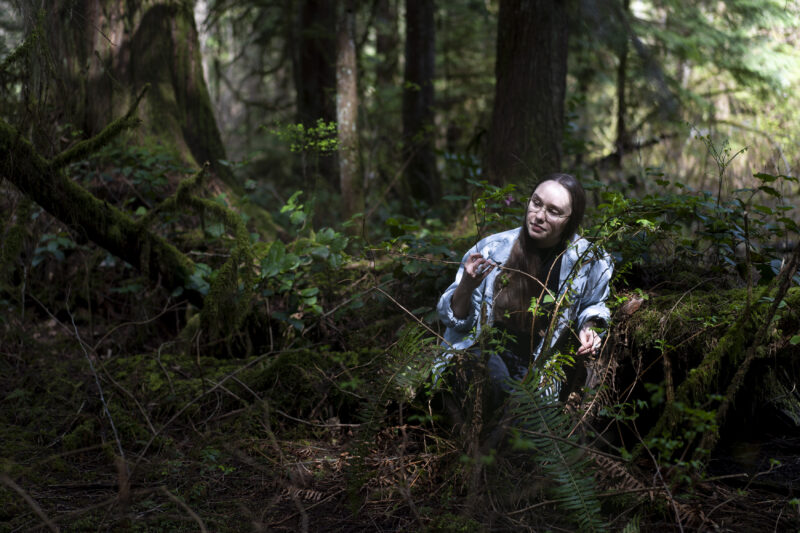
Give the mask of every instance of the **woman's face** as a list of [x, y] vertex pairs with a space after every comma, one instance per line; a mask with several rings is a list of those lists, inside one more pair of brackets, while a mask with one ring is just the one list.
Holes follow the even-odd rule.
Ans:
[[567, 189], [556, 181], [545, 181], [538, 186], [529, 200], [526, 218], [526, 229], [529, 235], [539, 247], [547, 248], [556, 245], [560, 240], [572, 212], [571, 198]]

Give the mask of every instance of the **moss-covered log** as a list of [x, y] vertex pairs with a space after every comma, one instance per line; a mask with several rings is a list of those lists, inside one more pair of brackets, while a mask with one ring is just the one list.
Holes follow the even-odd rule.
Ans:
[[[789, 376], [790, 381], [797, 379], [795, 360], [800, 353], [800, 346], [790, 342], [800, 327], [800, 288], [789, 288], [785, 283], [776, 288], [762, 287], [748, 306], [746, 289], [697, 288], [688, 292], [653, 296], [637, 310], [627, 315], [620, 310], [606, 354], [611, 357], [611, 364], [606, 358], [595, 370], [615, 377], [607, 381], [618, 392], [603, 399], [611, 404], [636, 398], [648, 403], [644, 419], [637, 421], [637, 429], [643, 433], [645, 443], [661, 438], [683, 440], [691, 455], [701, 458], [715, 447], [721, 431], [728, 422], [730, 408], [745, 417], [758, 416], [763, 409], [786, 410], [787, 401], [791, 406], [786, 421], [790, 427], [792, 417], [800, 414], [800, 395], [789, 394], [781, 406], [774, 403], [774, 390], [782, 390], [782, 384], [775, 383], [776, 375]], [[694, 417], [701, 411], [707, 414], [702, 425]], [[770, 365], [755, 363], [768, 358]], [[786, 369], [776, 374], [769, 369]]]
[[[195, 270], [193, 262], [167, 241], [146, 229], [122, 211], [97, 198], [68, 178], [60, 167], [60, 163], [71, 158], [66, 156], [51, 162], [42, 157], [27, 139], [4, 121], [0, 121], [0, 176], [7, 179], [51, 214], [75, 231], [138, 268], [156, 282], [170, 289], [184, 288], [184, 296], [193, 304], [199, 307], [203, 305], [203, 295], [188, 288], [190, 278]], [[107, 127], [98, 137], [108, 137], [134, 124], [136, 120], [130, 113]]]

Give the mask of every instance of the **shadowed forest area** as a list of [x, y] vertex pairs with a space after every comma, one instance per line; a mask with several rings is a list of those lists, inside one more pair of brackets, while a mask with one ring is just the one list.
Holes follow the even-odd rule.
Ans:
[[[791, 0], [667, 1], [663, 0], [0, 0], [0, 531], [626, 531], [795, 531], [800, 529], [800, 221], [800, 95], [800, 5]], [[442, 400], [446, 386], [431, 369], [446, 356], [436, 301], [453, 281], [464, 252], [487, 235], [521, 226], [535, 183], [551, 172], [573, 173], [588, 193], [581, 235], [610, 254], [615, 264], [608, 305], [613, 316], [596, 354], [580, 357], [573, 347], [542, 352], [545, 375], [517, 382], [503, 412], [486, 409], [485, 370], [458, 400], [461, 418], [455, 425]], [[564, 383], [560, 400], [546, 383]]]

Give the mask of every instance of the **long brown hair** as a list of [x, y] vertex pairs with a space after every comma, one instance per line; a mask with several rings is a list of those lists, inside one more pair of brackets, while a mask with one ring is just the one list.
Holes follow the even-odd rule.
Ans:
[[[574, 176], [563, 173], [554, 173], [546, 176], [535, 186], [534, 191], [545, 181], [554, 181], [562, 185], [569, 192], [571, 203], [571, 213], [558, 243], [550, 250], [546, 257], [542, 257], [541, 251], [526, 229], [527, 210], [523, 218], [523, 223], [518, 237], [514, 244], [504, 267], [528, 273], [542, 283], [518, 272], [509, 271], [498, 274], [495, 280], [494, 295], [494, 306], [495, 320], [504, 323], [521, 332], [529, 331], [532, 316], [527, 312], [532, 298], [542, 294], [542, 284], [547, 284], [548, 272], [542, 272], [543, 263], [563, 252], [567, 244], [577, 230], [584, 216], [586, 200], [584, 189]], [[507, 312], [510, 317], [504, 317]]]

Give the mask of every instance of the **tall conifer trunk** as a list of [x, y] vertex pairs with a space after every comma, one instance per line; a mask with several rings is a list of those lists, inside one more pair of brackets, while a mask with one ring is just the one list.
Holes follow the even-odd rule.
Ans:
[[403, 94], [403, 121], [404, 157], [408, 162], [406, 169], [406, 178], [411, 194], [415, 198], [433, 204], [439, 201], [441, 194], [441, 187], [437, 170], [434, 147], [434, 85], [435, 45], [434, 0], [406, 0], [406, 33], [404, 89]]
[[375, 20], [376, 34], [376, 49], [379, 60], [376, 70], [376, 82], [379, 89], [393, 86], [396, 82], [395, 78], [398, 66], [398, 31], [397, 0], [377, 0]]
[[[617, 83], [617, 113], [616, 151], [613, 163], [617, 169], [621, 169], [622, 159], [629, 144], [629, 134], [626, 124], [627, 105], [626, 98], [627, 65], [628, 53], [629, 49], [627, 35], [625, 32], [619, 37], [618, 50]], [[623, 0], [623, 8], [625, 12], [625, 16], [628, 16], [630, 0]]]
[[[335, 95], [336, 95], [337, 5], [337, 0], [301, 0], [296, 37], [294, 63], [294, 78], [297, 96], [297, 121], [307, 127], [314, 127], [319, 119], [328, 123], [337, 121]], [[311, 170], [319, 174], [325, 182], [333, 188], [338, 186], [338, 170], [335, 156], [330, 154], [312, 154], [313, 161], [306, 161], [304, 172]]]
[[46, 32], [60, 85], [58, 95], [66, 112], [65, 120], [73, 123], [87, 135], [95, 134], [113, 118], [122, 114], [128, 107], [132, 95], [148, 83], [152, 86], [140, 108], [140, 116], [145, 122], [138, 132], [171, 150], [185, 161], [199, 165], [209, 161], [214, 171], [230, 186], [236, 187], [229, 168], [219, 162], [227, 157], [212, 109], [203, 72], [197, 31], [191, 3], [155, 0], [137, 2], [120, 0], [54, 0], [47, 5]]
[[488, 145], [487, 166], [490, 179], [493, 183], [524, 182], [538, 179], [547, 173], [561, 170], [567, 64], [567, 11], [569, 2], [560, 0], [500, 0], [497, 36], [495, 97]]

